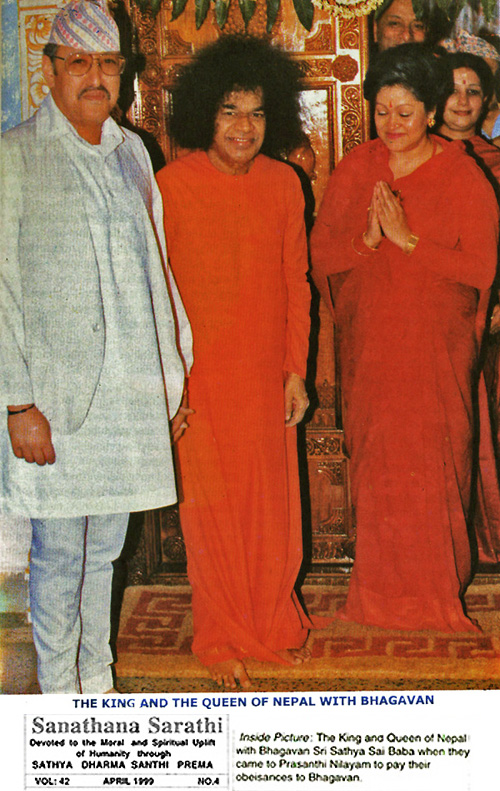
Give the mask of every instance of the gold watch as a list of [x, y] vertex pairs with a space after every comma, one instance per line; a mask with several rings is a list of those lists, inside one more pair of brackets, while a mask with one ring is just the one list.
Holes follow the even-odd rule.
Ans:
[[419, 236], [415, 234], [411, 233], [407, 241], [404, 251], [406, 255], [411, 255], [417, 245], [419, 240]]

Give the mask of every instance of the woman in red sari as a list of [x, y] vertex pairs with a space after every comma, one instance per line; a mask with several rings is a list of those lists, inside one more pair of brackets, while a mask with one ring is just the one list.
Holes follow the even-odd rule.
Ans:
[[472, 392], [476, 378], [478, 352], [496, 260], [498, 212], [494, 193], [482, 173], [460, 145], [429, 135], [436, 108], [437, 60], [415, 43], [382, 52], [370, 69], [365, 82], [365, 95], [374, 105], [378, 139], [360, 146], [343, 160], [332, 175], [312, 237], [313, 276], [324, 298], [333, 301], [340, 354], [345, 436], [351, 464], [352, 492], [357, 522], [357, 548], [347, 601], [340, 618], [388, 628], [463, 631], [476, 629], [463, 610], [462, 597], [470, 577], [471, 559], [466, 522], [470, 498], [473, 424], [474, 418]]
[[[481, 133], [482, 123], [488, 111], [494, 88], [493, 74], [488, 64], [483, 58], [469, 52], [458, 51], [447, 54], [442, 59], [443, 66], [451, 75], [451, 84], [449, 90], [438, 105], [436, 117], [438, 133], [447, 139], [463, 141], [467, 150], [475, 159], [496, 191], [497, 199], [500, 199], [500, 149], [484, 138]], [[486, 337], [483, 355], [484, 363], [478, 385], [479, 420], [480, 428], [477, 498], [474, 519], [478, 559], [481, 564], [497, 564], [500, 560], [500, 490], [495, 451], [498, 455], [499, 410], [500, 396], [498, 368], [499, 359], [500, 306], [496, 300], [490, 324], [490, 334]]]

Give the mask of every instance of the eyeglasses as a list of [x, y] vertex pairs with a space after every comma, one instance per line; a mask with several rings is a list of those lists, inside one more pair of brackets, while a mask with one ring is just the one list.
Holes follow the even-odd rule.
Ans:
[[82, 76], [88, 73], [93, 65], [94, 61], [97, 61], [100, 69], [106, 76], [117, 76], [123, 73], [125, 66], [126, 60], [122, 55], [113, 53], [101, 53], [97, 54], [85, 53], [72, 53], [64, 57], [54, 55], [53, 57], [64, 61], [64, 65], [66, 72], [73, 76]]
[[386, 26], [392, 30], [402, 35], [408, 30], [412, 38], [416, 35], [425, 35], [427, 31], [427, 26], [423, 21], [417, 20], [413, 20], [409, 23], [402, 20], [393, 18], [387, 21]]

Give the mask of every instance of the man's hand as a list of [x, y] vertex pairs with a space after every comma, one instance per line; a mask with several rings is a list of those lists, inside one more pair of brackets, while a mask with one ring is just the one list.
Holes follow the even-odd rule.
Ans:
[[290, 427], [297, 425], [302, 420], [309, 405], [307, 394], [304, 381], [298, 374], [290, 373], [287, 376], [284, 387], [285, 403], [285, 421], [287, 426]]
[[[43, 414], [35, 407], [21, 413], [8, 416], [8, 430], [13, 451], [16, 457], [23, 458], [30, 463], [36, 462], [40, 466], [55, 463], [56, 455], [52, 442], [50, 424]], [[12, 405], [7, 408], [10, 410], [19, 410], [25, 407]]]
[[178, 411], [174, 417], [170, 422], [171, 434], [172, 440], [174, 443], [178, 441], [188, 426], [186, 419], [188, 416], [194, 414], [194, 410], [188, 407], [187, 394], [184, 394], [183, 399]]

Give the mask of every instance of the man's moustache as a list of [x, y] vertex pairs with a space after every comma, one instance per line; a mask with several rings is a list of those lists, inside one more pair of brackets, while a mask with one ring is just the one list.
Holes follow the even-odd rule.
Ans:
[[86, 89], [83, 89], [79, 94], [79, 98], [80, 98], [88, 92], [102, 91], [106, 96], [109, 100], [111, 97], [109, 91], [103, 86], [99, 86], [101, 87], [90, 87]]

